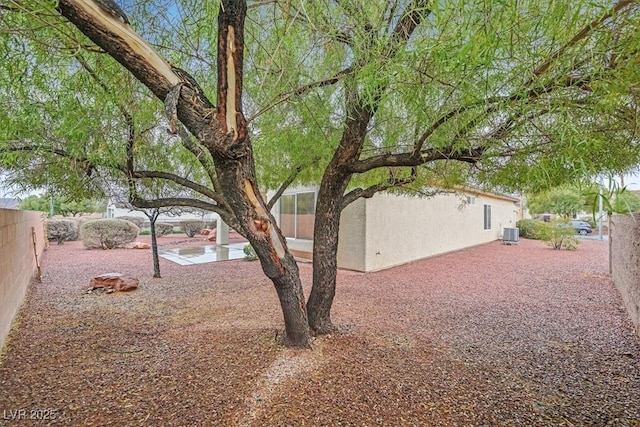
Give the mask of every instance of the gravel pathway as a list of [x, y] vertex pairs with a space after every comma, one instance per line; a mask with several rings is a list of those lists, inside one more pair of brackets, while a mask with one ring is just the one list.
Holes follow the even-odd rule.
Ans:
[[[184, 267], [161, 259], [163, 279], [153, 279], [150, 253], [146, 250], [87, 251], [77, 241], [48, 249], [43, 260], [43, 283], [32, 286], [0, 362], [0, 426], [60, 425], [65, 426], [476, 426], [640, 426], [640, 343], [607, 270], [607, 242], [582, 241], [576, 252], [554, 251], [535, 241], [525, 240], [511, 247], [496, 242], [374, 273], [339, 272], [334, 318], [342, 333], [316, 339], [312, 352], [282, 348], [275, 341], [283, 325], [276, 294], [257, 262], [231, 261]], [[91, 277], [110, 271], [139, 276], [141, 287], [131, 293], [85, 294]], [[309, 291], [311, 265], [300, 264], [305, 290]], [[167, 249], [176, 237], [163, 237], [160, 243]]]

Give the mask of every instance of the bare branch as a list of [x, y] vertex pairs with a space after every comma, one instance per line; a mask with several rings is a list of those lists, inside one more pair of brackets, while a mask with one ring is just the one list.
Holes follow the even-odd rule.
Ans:
[[293, 182], [297, 176], [304, 168], [302, 165], [298, 165], [291, 174], [281, 185], [272, 198], [268, 201], [267, 206], [267, 210], [271, 210], [277, 201], [281, 197], [284, 192]]
[[329, 78], [322, 80], [310, 83], [288, 92], [280, 95], [272, 102], [268, 105], [262, 108], [247, 120], [250, 122], [264, 113], [282, 103], [286, 102], [294, 96], [299, 96], [304, 94], [313, 89], [332, 85], [337, 83], [345, 77], [352, 73], [352, 67], [347, 67]]
[[182, 177], [172, 173], [156, 171], [133, 171], [132, 176], [137, 179], [142, 178], [155, 178], [168, 180], [187, 188], [188, 188], [204, 196], [208, 197], [217, 202], [219, 198], [217, 193], [206, 187]]
[[530, 85], [534, 79], [546, 72], [556, 60], [560, 57], [569, 49], [585, 38], [592, 32], [599, 27], [615, 14], [637, 2], [637, 0], [620, 0], [608, 13], [590, 23], [582, 29], [570, 40], [558, 49], [545, 61], [533, 71], [533, 75], [531, 79], [525, 83], [525, 87]]
[[360, 198], [372, 198], [376, 193], [385, 191], [394, 188], [409, 184], [417, 179], [417, 169], [413, 166], [410, 176], [405, 178], [396, 178], [390, 170], [390, 176], [388, 181], [370, 186], [364, 189], [358, 188], [352, 190], [343, 196], [341, 203], [341, 211], [350, 204]]

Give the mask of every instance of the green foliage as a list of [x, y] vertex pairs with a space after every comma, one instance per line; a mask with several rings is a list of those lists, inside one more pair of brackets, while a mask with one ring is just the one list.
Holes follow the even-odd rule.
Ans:
[[555, 221], [548, 223], [540, 223], [539, 226], [538, 236], [545, 244], [551, 247], [555, 250], [559, 250], [563, 249], [570, 250], [576, 250], [579, 242], [575, 235], [575, 229], [566, 221], [561, 220], [559, 221]]
[[519, 236], [525, 238], [539, 240], [540, 228], [545, 224], [539, 221], [531, 219], [521, 219], [516, 224], [519, 230]]
[[529, 211], [533, 214], [551, 213], [559, 215], [565, 218], [569, 218], [574, 217], [577, 213], [586, 209], [584, 197], [578, 188], [572, 187], [558, 187], [530, 196], [528, 200], [528, 205]]
[[254, 249], [251, 244], [248, 244], [244, 246], [243, 251], [245, 255], [244, 259], [248, 261], [254, 261], [258, 259], [257, 255]]
[[155, 226], [156, 236], [160, 237], [173, 233], [173, 225], [168, 223], [155, 222]]
[[151, 233], [151, 231], [147, 229], [148, 230], [143, 230], [139, 232], [139, 235], [150, 235]]
[[[74, 216], [82, 214], [89, 214], [103, 210], [104, 202], [87, 199], [76, 200], [55, 196], [53, 199], [54, 211], [54, 215], [70, 216]], [[20, 202], [20, 209], [27, 210], [32, 210], [49, 213], [50, 211], [51, 198], [47, 195], [31, 195]]]
[[88, 249], [94, 249], [98, 248], [105, 249], [112, 249], [124, 246], [125, 244], [133, 242], [138, 235], [139, 229], [135, 224], [129, 221], [118, 219], [100, 219], [98, 220], [91, 220], [84, 223], [80, 228], [80, 233], [84, 246]]
[[184, 220], [179, 223], [181, 228], [185, 233], [189, 237], [193, 237], [197, 234], [201, 232], [205, 227], [205, 223], [200, 220]]

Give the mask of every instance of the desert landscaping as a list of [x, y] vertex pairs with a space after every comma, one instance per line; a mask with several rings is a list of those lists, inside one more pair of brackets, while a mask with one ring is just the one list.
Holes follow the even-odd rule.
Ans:
[[[373, 273], [338, 272], [338, 293], [332, 315], [340, 333], [314, 339], [313, 350], [291, 350], [278, 343], [283, 327], [277, 296], [257, 263], [239, 260], [184, 266], [161, 259], [163, 278], [154, 280], [149, 249], [86, 250], [79, 241], [48, 248], [43, 259], [43, 283], [32, 285], [5, 348], [0, 367], [0, 425], [26, 425], [14, 415], [22, 409], [32, 425], [115, 426], [131, 425], [168, 426], [342, 426], [560, 425], [627, 426], [640, 424], [640, 343], [608, 273], [606, 242], [582, 241], [577, 251], [553, 251], [537, 241], [524, 240], [511, 246], [495, 242]], [[112, 271], [137, 277], [141, 285], [131, 292], [87, 292], [92, 277]], [[160, 238], [161, 248], [210, 244], [206, 239], [182, 239], [172, 236]], [[307, 293], [310, 284], [311, 264], [299, 264]]]

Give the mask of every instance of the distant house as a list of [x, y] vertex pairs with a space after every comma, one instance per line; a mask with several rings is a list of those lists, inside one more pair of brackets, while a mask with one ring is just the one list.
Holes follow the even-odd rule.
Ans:
[[0, 198], [0, 208], [7, 209], [19, 209], [19, 200], [14, 198]]
[[[520, 198], [489, 193], [471, 189], [465, 189], [454, 194], [450, 193], [440, 194], [430, 198], [421, 198], [380, 193], [369, 199], [360, 199], [347, 207], [342, 213], [339, 239], [338, 262], [339, 268], [365, 272], [378, 270], [424, 258], [500, 239], [505, 228], [514, 228], [523, 215]], [[317, 195], [316, 188], [296, 188], [284, 194], [274, 208], [274, 215], [288, 241], [288, 245], [293, 255], [309, 261], [312, 257], [314, 212]]]

